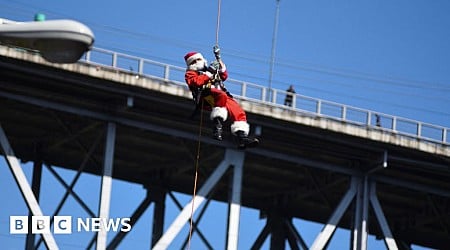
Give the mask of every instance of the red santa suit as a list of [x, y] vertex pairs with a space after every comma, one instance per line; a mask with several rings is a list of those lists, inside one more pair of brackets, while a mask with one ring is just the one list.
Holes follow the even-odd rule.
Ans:
[[[213, 98], [213, 104], [205, 108], [212, 110], [211, 111], [210, 119], [221, 118], [224, 122], [229, 116], [232, 122], [231, 129], [232, 134], [236, 135], [236, 132], [241, 131], [247, 136], [249, 132], [249, 125], [247, 122], [246, 113], [234, 99], [230, 96], [218, 85], [211, 84], [210, 94]], [[184, 58], [187, 65], [187, 69], [185, 75], [185, 80], [191, 91], [195, 92], [204, 85], [209, 83], [213, 76], [213, 74], [207, 71], [207, 63], [201, 53], [195, 52], [189, 52]], [[224, 81], [228, 78], [228, 73], [224, 64], [223, 63], [219, 73], [220, 78]]]

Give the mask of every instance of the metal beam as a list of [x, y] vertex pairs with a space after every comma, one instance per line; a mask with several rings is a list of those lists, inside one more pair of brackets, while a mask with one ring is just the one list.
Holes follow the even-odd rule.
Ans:
[[[76, 174], [69, 185], [54, 171], [52, 167], [48, 167], [49, 170], [65, 188], [66, 190], [54, 213], [50, 222], [52, 226], [53, 223], [53, 217], [59, 214], [59, 213], [70, 194], [74, 195], [75, 201], [81, 201], [81, 198], [75, 193], [73, 189], [78, 180], [87, 164], [98, 144], [100, 140], [101, 134], [99, 134], [91, 146], [86, 156], [83, 160], [79, 168], [78, 169]], [[93, 217], [94, 214], [88, 207], [84, 202], [79, 202], [82, 207]]]
[[377, 171], [383, 169], [384, 169], [388, 167], [388, 151], [386, 150], [384, 150], [383, 154], [380, 158], [379, 162], [371, 169], [366, 173], [368, 174], [372, 174]]
[[[63, 112], [75, 114], [104, 121], [108, 121], [129, 126], [140, 128], [147, 130], [156, 132], [167, 135], [179, 137], [192, 140], [198, 140], [198, 135], [195, 133], [182, 132], [182, 131], [139, 121], [130, 119], [123, 118], [102, 112], [98, 112], [89, 110], [84, 108], [78, 108], [71, 105], [67, 105], [46, 100], [22, 95], [14, 94], [3, 91], [0, 90], [0, 97], [6, 98], [33, 105]], [[218, 142], [212, 143], [216, 140], [209, 138], [201, 138], [201, 141], [207, 141], [208, 143], [217, 144], [215, 145], [223, 144], [222, 142]]]
[[449, 225], [447, 225], [446, 218], [446, 216], [441, 212], [436, 203], [431, 195], [427, 195], [427, 197], [428, 203], [432, 210], [432, 211], [435, 215], [435, 216], [434, 220], [438, 220], [443, 232], [447, 234], [449, 234]]
[[[34, 162], [33, 167], [32, 188], [32, 190], [38, 202], [39, 202], [40, 190], [42, 175], [42, 166], [43, 164], [41, 160], [40, 161], [40, 156], [37, 156], [37, 158]], [[31, 227], [28, 228], [28, 233], [26, 239], [26, 249], [33, 249], [36, 236], [36, 235], [32, 233]], [[28, 218], [29, 224], [27, 225], [31, 225], [31, 222], [32, 214], [30, 210], [29, 215], [29, 220]]]
[[334, 232], [336, 228], [338, 223], [349, 205], [355, 196], [356, 193], [357, 183], [358, 182], [357, 177], [352, 176], [350, 187], [333, 213], [328, 222], [316, 238], [313, 244], [310, 249], [315, 250], [319, 250], [324, 249], [329, 240]]
[[[50, 219], [50, 225], [53, 225], [54, 220], [54, 216], [58, 214], [64, 204], [65, 201], [70, 193], [72, 196], [78, 203], [91, 217], [95, 217], [95, 214], [76, 192], [73, 190], [73, 186], [72, 187], [67, 184], [64, 180], [51, 166], [47, 165], [44, 165], [48, 168], [47, 169], [66, 190], [66, 192], [61, 201], [58, 205], [55, 211]], [[42, 237], [36, 244], [34, 248], [37, 250], [42, 242]], [[95, 237], [91, 241], [90, 246], [94, 243]], [[81, 174], [81, 170], [79, 170], [80, 175]], [[74, 182], [77, 177], [75, 177]], [[73, 185], [76, 183], [72, 183]]]
[[[56, 180], [60, 182], [62, 186], [66, 189], [66, 192], [69, 192], [72, 196], [79, 204], [91, 217], [95, 217], [96, 215], [75, 191], [71, 188], [70, 187], [64, 180], [51, 166], [47, 165], [45, 165], [49, 171], [56, 179]], [[61, 208], [63, 204], [60, 204]]]
[[285, 161], [293, 162], [302, 165], [310, 166], [314, 168], [326, 170], [348, 175], [355, 175], [359, 174], [358, 170], [349, 168], [349, 167], [341, 165], [330, 164], [322, 162], [301, 157], [282, 153], [278, 153], [273, 151], [267, 150], [260, 148], [255, 148], [248, 152], [255, 154], [265, 157], [269, 156], [275, 159], [281, 159]]
[[[64, 112], [71, 113], [101, 120], [114, 122], [120, 124], [152, 131], [159, 133], [191, 140], [195, 141], [198, 140], [198, 135], [194, 133], [189, 133], [178, 130], [130, 119], [122, 118], [104, 113], [100, 112], [97, 112], [85, 109], [48, 101], [36, 98], [14, 94], [8, 93], [0, 90], [0, 97], [2, 97], [34, 105]], [[256, 148], [248, 152], [252, 154], [260, 155], [265, 157], [269, 155], [273, 158], [293, 162], [300, 164], [309, 166], [320, 169], [328, 170], [344, 174], [351, 175], [358, 174], [358, 170], [351, 169], [345, 166], [335, 165], [307, 159], [299, 157]], [[202, 138], [199, 140], [214, 145], [235, 147], [231, 143], [225, 142], [219, 142], [211, 138]]]
[[[300, 250], [299, 243], [296, 230], [294, 229], [296, 228], [291, 227], [291, 224], [289, 223], [291, 219], [284, 219], [284, 222], [286, 237], [288, 241], [289, 245], [292, 250]], [[303, 245], [301, 249], [306, 249], [308, 248], [303, 248]]]
[[226, 242], [226, 249], [231, 250], [238, 249], [238, 241], [239, 223], [240, 217], [241, 199], [242, 179], [243, 171], [243, 167], [245, 155], [244, 151], [233, 151], [233, 174], [231, 200], [231, 204], [229, 204], [228, 217], [228, 236]]
[[[5, 157], [5, 159], [22, 194], [29, 209], [34, 216], [43, 216], [41, 209], [35, 196], [20, 165], [19, 161], [16, 157], [11, 147], [4, 131], [0, 123], [0, 141]], [[50, 232], [43, 232], [42, 236], [47, 247], [49, 250], [59, 249], [53, 236]]]
[[156, 243], [161, 237], [163, 233], [164, 227], [165, 209], [165, 205], [166, 195], [167, 191], [165, 189], [158, 187], [153, 187], [150, 191], [149, 189], [151, 199], [154, 203], [153, 219], [152, 234], [151, 238], [152, 236], [151, 246], [153, 247]]
[[360, 237], [360, 249], [363, 250], [367, 250], [368, 231], [369, 215], [369, 183], [368, 185], [369, 180], [367, 175], [363, 178], [362, 183], [361, 183], [363, 187], [362, 191], [363, 191], [363, 197], [362, 203], [363, 201], [362, 214], [361, 234]]
[[360, 239], [360, 235], [362, 218], [362, 196], [361, 198], [362, 193], [361, 191], [362, 187], [360, 183], [361, 182], [358, 182], [357, 187], [357, 191], [355, 196], [354, 209], [354, 215], [353, 213], [354, 219], [353, 230], [351, 237], [352, 241], [352, 245], [350, 249], [355, 250], [357, 250]]
[[[147, 196], [144, 199], [136, 209], [130, 218], [130, 225], [132, 229], [134, 225], [144, 213], [146, 210], [150, 205], [152, 201], [152, 200], [149, 194], [147, 192]], [[127, 233], [120, 231], [119, 231], [109, 244], [106, 249], [111, 250], [116, 249]]]
[[370, 184], [370, 201], [376, 217], [383, 233], [384, 237], [384, 241], [386, 245], [387, 249], [393, 250], [398, 249], [399, 249], [394, 239], [387, 222], [376, 194], [376, 183], [372, 181]]
[[[99, 209], [99, 218], [103, 218], [108, 219], [110, 210], [110, 202], [112, 186], [113, 165], [114, 149], [116, 133], [116, 124], [111, 122], [107, 124], [106, 145], [104, 156], [104, 161], [103, 174], [101, 184], [100, 206]], [[97, 241], [96, 250], [102, 250], [106, 249], [107, 235], [107, 230], [102, 226], [97, 235]]]
[[[192, 218], [193, 221], [192, 222], [193, 229], [197, 232], [200, 238], [206, 246], [206, 249], [211, 250], [215, 249], [214, 248], [211, 244], [201, 232], [199, 229], [198, 224], [199, 224], [211, 201], [212, 200], [208, 197], [205, 204], [200, 211], [196, 219]], [[190, 247], [186, 247], [189, 243], [189, 235], [188, 233], [182, 245], [181, 249], [187, 249]]]
[[285, 223], [288, 230], [288, 233], [293, 235], [292, 236], [294, 237], [297, 244], [298, 245], [300, 245], [303, 250], [307, 250], [308, 248], [307, 244], [306, 243], [294, 226], [292, 222], [292, 219], [285, 219]]
[[259, 250], [262, 246], [269, 234], [271, 229], [271, 225], [268, 223], [268, 219], [264, 227], [258, 236], [251, 248], [251, 250]]
[[384, 183], [399, 187], [403, 187], [409, 189], [421, 192], [429, 193], [448, 198], [450, 198], [450, 190], [446, 189], [438, 188], [428, 185], [426, 185], [414, 182], [402, 180], [398, 178], [396, 178], [385, 176], [372, 176], [371, 179], [375, 180], [375, 181]]
[[225, 159], [220, 163], [216, 169], [206, 181], [198, 193], [183, 209], [177, 217], [172, 223], [165, 233], [157, 243], [153, 249], [156, 250], [162, 250], [167, 249], [174, 239], [178, 234], [189, 219], [192, 213], [194, 213], [198, 208], [205, 200], [208, 194], [217, 183], [232, 163], [234, 162], [232, 158], [236, 156], [236, 150], [227, 149], [225, 153]]
[[[206, 203], [204, 207], [200, 213], [197, 219], [197, 220], [192, 222], [193, 229], [199, 236], [199, 237], [204, 243], [207, 247], [209, 249], [213, 248], [204, 235], [200, 230], [198, 226], [199, 219], [200, 219], [202, 215], [203, 209], [207, 206], [210, 199], [207, 199]], [[172, 199], [179, 210], [181, 211], [183, 208], [182, 206], [176, 198], [170, 191], [169, 194], [169, 195]], [[214, 190], [208, 194], [211, 195], [214, 191]], [[190, 223], [190, 220], [189, 221]], [[159, 241], [159, 238], [158, 239]], [[155, 243], [156, 245], [156, 242]]]
[[358, 185], [358, 189], [355, 201], [356, 204], [355, 209], [355, 220], [352, 238], [353, 240], [353, 244], [352, 249], [357, 250], [367, 250], [368, 225], [369, 197], [368, 175], [367, 174], [364, 178], [359, 181]]
[[[89, 159], [98, 164], [96, 159], [92, 155], [104, 133], [99, 133], [95, 140], [89, 149], [87, 149], [77, 140], [74, 141], [78, 144], [83, 151], [86, 151], [86, 156], [78, 169], [76, 174], [69, 185], [60, 177], [54, 169], [49, 166], [47, 166], [48, 169], [61, 184], [65, 187], [66, 191], [58, 205], [50, 220], [50, 225], [53, 225], [54, 220], [54, 216], [58, 215], [60, 211], [65, 203], [70, 194], [80, 205], [91, 217], [95, 217], [95, 214], [81, 198], [77, 194], [73, 189], [78, 180], [87, 164]], [[69, 129], [56, 115], [54, 115], [57, 119], [61, 126], [68, 132], [69, 136], [63, 140], [56, 142], [58, 143], [53, 144], [46, 148], [46, 150], [50, 150], [52, 148], [67, 142], [68, 141], [76, 139], [79, 135], [99, 125], [101, 123], [95, 123], [81, 130], [74, 134]], [[36, 243], [35, 249], [38, 249], [42, 242], [42, 238]], [[95, 236], [91, 241], [90, 245], [94, 244]]]
[[283, 215], [278, 211], [274, 210], [269, 212], [268, 217], [268, 221], [271, 225], [271, 229], [270, 248], [271, 250], [284, 249], [285, 249], [286, 245], [285, 243], [286, 241], [286, 232], [283, 219], [284, 221]]

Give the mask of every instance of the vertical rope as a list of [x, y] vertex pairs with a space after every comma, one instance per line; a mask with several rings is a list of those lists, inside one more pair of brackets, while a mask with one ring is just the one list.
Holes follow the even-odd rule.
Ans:
[[[200, 118], [199, 133], [198, 138], [197, 151], [195, 167], [194, 186], [193, 191], [192, 202], [190, 220], [190, 224], [188, 242], [188, 248], [186, 249], [190, 250], [192, 236], [193, 230], [193, 222], [194, 206], [197, 187], [198, 177], [198, 171], [200, 154], [201, 144], [201, 139], [203, 123], [203, 108], [204, 102], [205, 101], [201, 100], [201, 113]], [[221, 7], [221, 0], [218, 0], [218, 11], [217, 15], [216, 32], [216, 44], [218, 47], [219, 39], [220, 17]]]
[[218, 0], [218, 11], [217, 15], [216, 32], [216, 45], [218, 45], [219, 41], [219, 37], [220, 21], [221, 5], [221, 0]]
[[280, 9], [280, 0], [277, 0], [276, 5], [276, 10], [275, 17], [273, 34], [272, 39], [272, 45], [270, 62], [269, 77], [268, 88], [267, 101], [272, 101], [272, 87], [273, 73], [275, 60], [276, 42], [278, 30], [279, 15]]
[[197, 187], [198, 177], [198, 172], [200, 155], [201, 143], [201, 139], [203, 123], [203, 112], [204, 114], [203, 107], [204, 102], [205, 101], [201, 100], [201, 104], [200, 111], [201, 109], [200, 119], [199, 130], [197, 147], [197, 151], [195, 167], [194, 185], [193, 189], [192, 202], [190, 220], [190, 224], [188, 242], [188, 248], [186, 249], [190, 250], [191, 241], [193, 229], [193, 221], [194, 205]]

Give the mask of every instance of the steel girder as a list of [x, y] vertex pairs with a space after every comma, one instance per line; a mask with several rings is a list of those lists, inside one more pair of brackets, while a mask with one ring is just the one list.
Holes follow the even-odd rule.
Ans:
[[[367, 228], [369, 203], [371, 204], [384, 235], [385, 245], [390, 249], [398, 249], [387, 222], [376, 194], [376, 181], [367, 176], [360, 177], [352, 175], [350, 187], [322, 230], [317, 237], [310, 249], [322, 249], [326, 247], [338, 225], [340, 220], [352, 201], [355, 201], [355, 225], [352, 235], [352, 249], [367, 250], [367, 239], [368, 233]], [[186, 204], [178, 216], [167, 230], [158, 240], [154, 239], [154, 249], [167, 249], [183, 227], [191, 218], [191, 212], [195, 212], [203, 202], [207, 201], [207, 196], [229, 168], [233, 166], [232, 192], [229, 205], [226, 249], [237, 249], [238, 244], [239, 228], [240, 201], [242, 180], [242, 172], [244, 167], [245, 151], [227, 149], [224, 158], [201, 188], [193, 200]], [[292, 249], [303, 249], [307, 248], [306, 244], [291, 222], [291, 218], [286, 218], [281, 214], [271, 214], [267, 221], [267, 225], [254, 245], [255, 250], [271, 233], [272, 237], [271, 249], [276, 249], [283, 245], [284, 239], [288, 240]], [[109, 204], [111, 194], [115, 136], [115, 123], [107, 123], [106, 146], [104, 157], [104, 168], [102, 178], [101, 195], [99, 199], [100, 206], [99, 211], [99, 217], [107, 218], [109, 214]], [[6, 156], [6, 160], [26, 201], [33, 215], [43, 215], [36, 198], [7, 139], [6, 135], [0, 125], [0, 141]], [[153, 200], [164, 201], [164, 194], [157, 199], [146, 198], [132, 216], [134, 224]], [[51, 232], [41, 235], [48, 249], [59, 249]], [[106, 243], [107, 231], [98, 233], [96, 241], [97, 249], [106, 249]], [[108, 247], [112, 249], [117, 246], [124, 237], [124, 233], [119, 233]], [[78, 174], [70, 185], [65, 184], [67, 191], [59, 208], [69, 193], [74, 194], [72, 188], [79, 176]], [[159, 209], [158, 215], [164, 215], [163, 210]]]

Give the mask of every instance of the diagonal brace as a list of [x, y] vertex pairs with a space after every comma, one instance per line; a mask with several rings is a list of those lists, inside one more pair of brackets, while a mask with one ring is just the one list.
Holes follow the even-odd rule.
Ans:
[[227, 149], [225, 153], [225, 158], [207, 180], [197, 194], [183, 209], [154, 247], [153, 250], [162, 250], [167, 249], [174, 239], [178, 234], [189, 219], [191, 212], [195, 212], [198, 208], [205, 200], [205, 198], [212, 189], [215, 186], [226, 171], [233, 163], [233, 158], [238, 154], [243, 153], [236, 150]]
[[342, 217], [347, 208], [355, 196], [357, 189], [357, 184], [358, 180], [354, 177], [352, 177], [351, 183], [350, 187], [344, 196], [336, 209], [333, 213], [327, 224], [324, 227], [315, 240], [311, 248], [310, 249], [316, 250], [324, 249], [327, 243], [334, 232], [336, 228], [338, 223]]
[[[15, 155], [11, 147], [4, 131], [0, 123], [0, 143], [2, 148], [5, 155], [5, 159], [15, 179], [24, 198], [29, 209], [34, 216], [42, 216], [43, 214], [37, 200], [35, 196], [20, 165], [19, 161]], [[52, 250], [55, 249], [59, 249], [53, 236], [50, 232], [42, 234], [45, 243], [48, 249]]]

